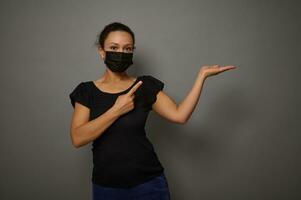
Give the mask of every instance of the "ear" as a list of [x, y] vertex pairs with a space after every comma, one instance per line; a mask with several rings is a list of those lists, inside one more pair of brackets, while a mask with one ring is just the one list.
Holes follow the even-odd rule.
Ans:
[[98, 52], [102, 59], [106, 58], [105, 57], [105, 51], [100, 47], [98, 47]]

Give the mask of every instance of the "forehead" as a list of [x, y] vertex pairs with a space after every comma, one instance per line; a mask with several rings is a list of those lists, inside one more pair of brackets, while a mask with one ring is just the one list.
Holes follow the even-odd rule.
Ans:
[[128, 32], [122, 31], [113, 31], [109, 33], [105, 41], [105, 44], [117, 44], [122, 45], [133, 44], [133, 41], [131, 36]]

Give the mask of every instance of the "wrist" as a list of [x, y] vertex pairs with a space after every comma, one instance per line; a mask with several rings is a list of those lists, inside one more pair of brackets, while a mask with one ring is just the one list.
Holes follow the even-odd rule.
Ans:
[[207, 77], [204, 73], [200, 73], [199, 76], [199, 77], [203, 82]]
[[112, 106], [108, 111], [112, 116], [118, 118], [120, 115], [119, 109], [118, 109], [114, 106]]

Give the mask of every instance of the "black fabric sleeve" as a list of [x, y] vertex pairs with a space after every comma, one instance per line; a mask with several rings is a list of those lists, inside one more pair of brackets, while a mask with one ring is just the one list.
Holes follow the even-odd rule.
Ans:
[[73, 91], [69, 94], [69, 97], [71, 101], [73, 108], [75, 107], [75, 102], [77, 102], [89, 108], [90, 108], [90, 101], [88, 91], [84, 82], [81, 82], [81, 83], [77, 85]]
[[151, 105], [155, 103], [157, 98], [157, 94], [161, 89], [162, 91], [164, 87], [164, 83], [160, 80], [150, 75], [147, 75], [148, 80], [149, 80], [150, 85], [149, 89], [150, 87], [150, 93], [151, 91], [150, 98], [150, 103]]

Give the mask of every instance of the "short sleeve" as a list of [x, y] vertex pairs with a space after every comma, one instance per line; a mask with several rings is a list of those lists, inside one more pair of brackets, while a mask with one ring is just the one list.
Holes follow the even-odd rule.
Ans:
[[69, 94], [69, 97], [71, 101], [73, 108], [75, 108], [75, 102], [77, 102], [89, 108], [90, 108], [90, 103], [89, 94], [86, 86], [84, 82], [81, 82], [81, 83], [77, 85], [73, 91]]
[[147, 78], [149, 82], [150, 94], [150, 103], [151, 105], [155, 103], [157, 98], [157, 94], [161, 89], [162, 91], [164, 87], [164, 83], [160, 80], [150, 75], [146, 75]]

